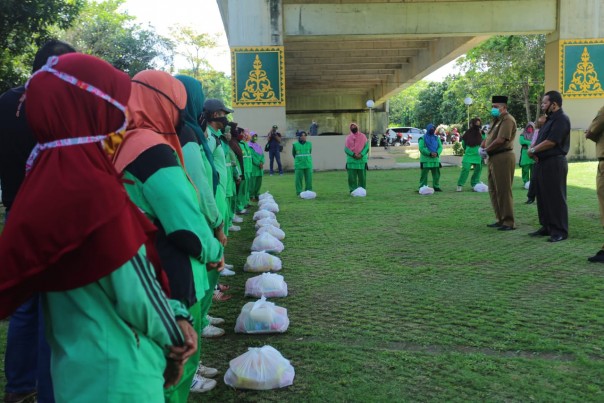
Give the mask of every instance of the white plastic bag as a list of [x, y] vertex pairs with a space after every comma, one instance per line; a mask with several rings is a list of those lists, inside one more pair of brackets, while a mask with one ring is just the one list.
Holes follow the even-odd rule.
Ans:
[[477, 184], [473, 188], [475, 192], [488, 192], [489, 190], [487, 185], [481, 182]]
[[245, 296], [261, 297], [263, 296], [276, 298], [277, 297], [286, 297], [288, 293], [288, 287], [282, 275], [271, 273], [263, 273], [263, 274], [250, 278], [246, 281], [245, 288]]
[[279, 212], [279, 208], [276, 202], [267, 202], [260, 205], [259, 206], [259, 210], [266, 210], [275, 213]]
[[263, 251], [253, 252], [248, 256], [244, 265], [243, 270], [247, 272], [260, 272], [277, 271], [281, 270], [282, 266], [281, 259], [268, 253]]
[[264, 296], [255, 302], [248, 302], [242, 308], [241, 312], [236, 321], [235, 329], [235, 333], [261, 334], [266, 333], [283, 333], [287, 331], [290, 322], [287, 313], [287, 309], [276, 305], [272, 302], [268, 302]]
[[259, 227], [256, 233], [257, 236], [263, 233], [269, 233], [279, 240], [283, 240], [285, 238], [285, 234], [284, 231], [274, 226], [270, 225]]
[[316, 192], [310, 191], [304, 191], [300, 193], [300, 197], [303, 199], [312, 199], [316, 198], [317, 195]]
[[530, 181], [528, 181], [524, 184], [524, 188], [527, 190], [529, 189], [530, 185]]
[[427, 186], [422, 186], [419, 190], [419, 194], [422, 195], [431, 195], [434, 193], [434, 189]]
[[271, 192], [267, 191], [266, 192], [260, 195], [259, 196], [259, 201], [261, 201], [269, 199], [274, 199], [274, 197], [269, 193]]
[[276, 215], [272, 212], [265, 210], [258, 210], [260, 211], [256, 211], [253, 216], [253, 220], [256, 221], [265, 218], [271, 218], [276, 219]]
[[247, 352], [230, 361], [229, 368], [225, 374], [224, 379], [225, 384], [235, 388], [245, 389], [264, 390], [279, 388], [292, 385], [295, 375], [295, 370], [288, 360], [283, 357], [277, 350], [268, 345], [260, 348], [249, 348]]
[[255, 228], [258, 229], [263, 226], [270, 225], [274, 226], [275, 227], [280, 228], [280, 225], [278, 221], [274, 218], [267, 217], [259, 220], [255, 222]]
[[367, 194], [365, 189], [361, 187], [359, 187], [350, 193], [354, 197], [365, 197], [366, 195]]
[[284, 247], [283, 243], [275, 237], [269, 233], [265, 232], [257, 236], [254, 240], [251, 247], [251, 251], [264, 251], [268, 252], [279, 253], [283, 251]]

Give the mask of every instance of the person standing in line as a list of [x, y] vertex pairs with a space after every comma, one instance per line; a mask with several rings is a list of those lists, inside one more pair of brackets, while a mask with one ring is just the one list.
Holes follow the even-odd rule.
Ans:
[[432, 171], [432, 175], [434, 191], [438, 192], [442, 191], [439, 184], [441, 166], [439, 157], [442, 151], [442, 143], [438, 135], [436, 135], [436, 130], [434, 125], [431, 122], [426, 129], [426, 134], [419, 139], [418, 144], [418, 148], [420, 152], [420, 167], [421, 173], [419, 187], [420, 188], [427, 185], [428, 181], [428, 173]]
[[259, 195], [262, 183], [264, 170], [263, 170], [265, 158], [262, 147], [257, 143], [258, 137], [257, 132], [251, 131], [251, 139], [248, 143], [248, 145], [251, 149], [252, 163], [252, 170], [250, 180], [250, 201], [259, 202]]
[[312, 176], [313, 172], [312, 161], [312, 143], [306, 140], [307, 136], [306, 132], [302, 131], [298, 142], [293, 144], [292, 149], [292, 155], [294, 159], [295, 175], [295, 182], [296, 194], [298, 197], [303, 190], [307, 191], [312, 191]]
[[487, 166], [489, 174], [488, 181], [490, 199], [497, 221], [486, 226], [503, 231], [515, 230], [512, 188], [515, 166], [515, 157], [513, 151], [513, 143], [516, 133], [516, 121], [507, 109], [508, 96], [493, 96], [491, 114], [493, 118], [487, 137], [483, 142], [482, 146], [489, 157]]
[[457, 192], [461, 192], [467, 180], [470, 171], [473, 166], [474, 172], [470, 181], [472, 188], [481, 182], [480, 180], [482, 169], [482, 159], [479, 153], [480, 145], [484, 139], [481, 130], [482, 124], [480, 118], [476, 117], [470, 121], [470, 127], [464, 134], [461, 139], [462, 144], [464, 151], [462, 162], [462, 168], [457, 185]]
[[318, 130], [319, 126], [315, 120], [313, 120], [309, 128], [309, 132], [311, 136], [317, 136], [318, 134]]
[[366, 190], [366, 176], [369, 147], [369, 143], [365, 134], [359, 131], [358, 125], [354, 122], [350, 124], [350, 132], [346, 138], [345, 149], [347, 157], [346, 167], [348, 175], [348, 179], [349, 193], [360, 187]]
[[250, 199], [249, 197], [252, 166], [252, 150], [247, 144], [250, 139], [249, 132], [245, 129], [241, 128], [238, 132], [238, 141], [242, 154], [242, 179], [239, 186], [237, 197], [237, 212], [247, 211], [250, 206], [249, 203]]
[[[533, 204], [535, 200], [535, 192], [536, 184], [534, 172], [534, 169], [531, 169], [531, 173], [529, 183], [529, 187], [527, 193], [527, 199], [525, 204]], [[534, 146], [536, 141], [538, 137], [538, 133], [545, 123], [546, 117], [545, 115], [541, 115], [538, 119], [535, 128], [535, 132], [532, 137], [531, 143], [529, 147], [530, 148]]]
[[525, 128], [523, 133], [519, 137], [519, 142], [521, 146], [521, 153], [519, 162], [522, 172], [522, 177], [523, 185], [525, 185], [529, 182], [532, 175], [533, 167], [535, 160], [528, 156], [528, 150], [531, 146], [533, 142], [533, 138], [535, 135], [535, 125], [533, 122], [529, 122]]
[[38, 141], [26, 164], [26, 177], [16, 198], [13, 211], [0, 240], [0, 319], [35, 292], [41, 292], [48, 339], [51, 349], [54, 397], [57, 402], [95, 401], [114, 402], [131, 401], [164, 402], [163, 387], [176, 384], [181, 377], [184, 362], [197, 351], [197, 338], [190, 324], [193, 320], [179, 300], [167, 301], [168, 282], [157, 259], [153, 240], [157, 230], [129, 198], [101, 143], [109, 137], [125, 132], [127, 124], [126, 105], [131, 91], [129, 76], [102, 60], [90, 55], [72, 53], [49, 58], [45, 65], [31, 78], [27, 86], [27, 120]]
[[282, 143], [282, 138], [281, 134], [277, 131], [278, 127], [277, 125], [274, 125], [271, 130], [267, 135], [268, 139], [266, 149], [269, 153], [270, 165], [270, 170], [269, 172], [271, 176], [274, 174], [274, 160], [276, 160], [278, 165], [279, 175], [283, 175], [283, 171], [281, 162], [280, 157], [280, 153], [282, 148], [281, 141]]
[[566, 157], [570, 147], [570, 135], [571, 125], [569, 117], [562, 111], [562, 95], [556, 91], [548, 91], [543, 98], [541, 106], [542, 110], [547, 116], [546, 123], [540, 131], [534, 147], [528, 149], [528, 156], [535, 159], [536, 195], [539, 219], [541, 226], [538, 230], [529, 235], [534, 236], [549, 236], [548, 242], [559, 242], [568, 238], [568, 211], [566, 196], [568, 165]]
[[[596, 178], [596, 187], [600, 213], [600, 218], [602, 226], [604, 226], [604, 135], [604, 105], [598, 112], [596, 116], [585, 133], [585, 138], [596, 143], [596, 153], [599, 160]], [[604, 263], [604, 244], [599, 251], [593, 256], [588, 258], [588, 261], [595, 263]]]
[[[35, 295], [11, 314], [7, 333], [6, 348], [4, 364], [4, 371], [6, 379], [5, 392], [5, 401], [18, 401], [32, 397], [37, 394], [37, 401], [41, 403], [52, 403], [54, 398], [50, 370], [50, 350], [44, 334], [43, 316], [39, 296]], [[25, 176], [25, 165], [28, 157], [35, 144], [34, 136], [26, 121], [26, 105], [22, 101], [25, 91], [24, 85], [11, 89], [0, 96], [0, 179], [2, 191], [2, 202], [6, 209], [5, 221], [7, 220], [15, 198]], [[56, 40], [51, 40], [44, 44], [36, 53], [33, 64], [32, 73], [38, 71], [46, 62], [49, 57], [76, 52], [72, 45]]]

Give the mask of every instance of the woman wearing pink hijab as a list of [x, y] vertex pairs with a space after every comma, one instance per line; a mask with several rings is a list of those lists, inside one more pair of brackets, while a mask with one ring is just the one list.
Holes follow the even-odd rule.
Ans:
[[366, 190], [366, 175], [369, 146], [366, 135], [358, 130], [358, 125], [354, 122], [350, 124], [350, 132], [346, 139], [345, 150], [347, 157], [346, 167], [348, 174], [348, 179], [349, 191], [351, 192], [360, 187]]

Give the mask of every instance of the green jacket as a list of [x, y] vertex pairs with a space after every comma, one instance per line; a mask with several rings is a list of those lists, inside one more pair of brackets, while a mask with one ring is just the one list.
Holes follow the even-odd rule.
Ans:
[[440, 161], [439, 157], [442, 152], [442, 144], [440, 139], [437, 135], [438, 147], [436, 153], [439, 154], [435, 157], [430, 157], [430, 151], [425, 144], [423, 135], [418, 142], [418, 146], [420, 153], [420, 162], [423, 168], [431, 168], [440, 166]]
[[370, 143], [368, 140], [366, 144], [360, 154], [362, 158], [357, 160], [353, 156], [354, 152], [346, 147], [345, 148], [345, 152], [347, 156], [346, 169], [365, 169], [368, 159], [368, 155]]
[[294, 158], [294, 169], [305, 169], [309, 168], [312, 169], [312, 143], [308, 141], [303, 144], [299, 142], [293, 143], [292, 150], [292, 155]]
[[536, 162], [534, 160], [528, 156], [528, 149], [531, 145], [531, 141], [526, 139], [523, 135], [519, 135], [519, 142], [522, 147], [521, 148], [521, 154], [519, 164], [521, 166], [532, 165]]
[[243, 154], [243, 165], [244, 163], [243, 171], [246, 178], [250, 177], [251, 175], [253, 163], [252, 160], [252, 155], [251, 155], [254, 151], [249, 147], [245, 141], [240, 141], [239, 143]]
[[[479, 153], [480, 145], [474, 146], [467, 146], [464, 140], [462, 140], [462, 144], [464, 151], [464, 155], [461, 163], [479, 164], [483, 161]], [[482, 135], [483, 141], [486, 137], [486, 135]]]
[[222, 134], [220, 131], [215, 131], [210, 125], [207, 128], [208, 137], [207, 138], [209, 147], [212, 152], [214, 159], [214, 164], [218, 172], [219, 178], [219, 184], [218, 186], [222, 188], [224, 194], [227, 194], [227, 172], [226, 159], [225, 152], [223, 147], [219, 147], [219, 141], [224, 142], [221, 140], [219, 140]]
[[252, 160], [252, 167], [251, 176], [263, 176], [264, 169], [260, 167], [261, 163], [263, 165], [265, 161], [264, 153], [260, 154], [258, 153], [250, 147]]

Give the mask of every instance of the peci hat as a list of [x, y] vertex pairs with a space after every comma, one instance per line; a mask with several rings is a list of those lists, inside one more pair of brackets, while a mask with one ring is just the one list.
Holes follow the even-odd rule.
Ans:
[[508, 102], [508, 97], [506, 96], [492, 96], [492, 103], [496, 103], [507, 104]]
[[203, 108], [204, 112], [208, 112], [211, 113], [222, 110], [228, 114], [233, 112], [233, 110], [226, 107], [222, 101], [218, 99], [211, 99], [211, 98], [204, 101]]
[[279, 127], [277, 125], [273, 125], [272, 127], [273, 129], [277, 129]]

